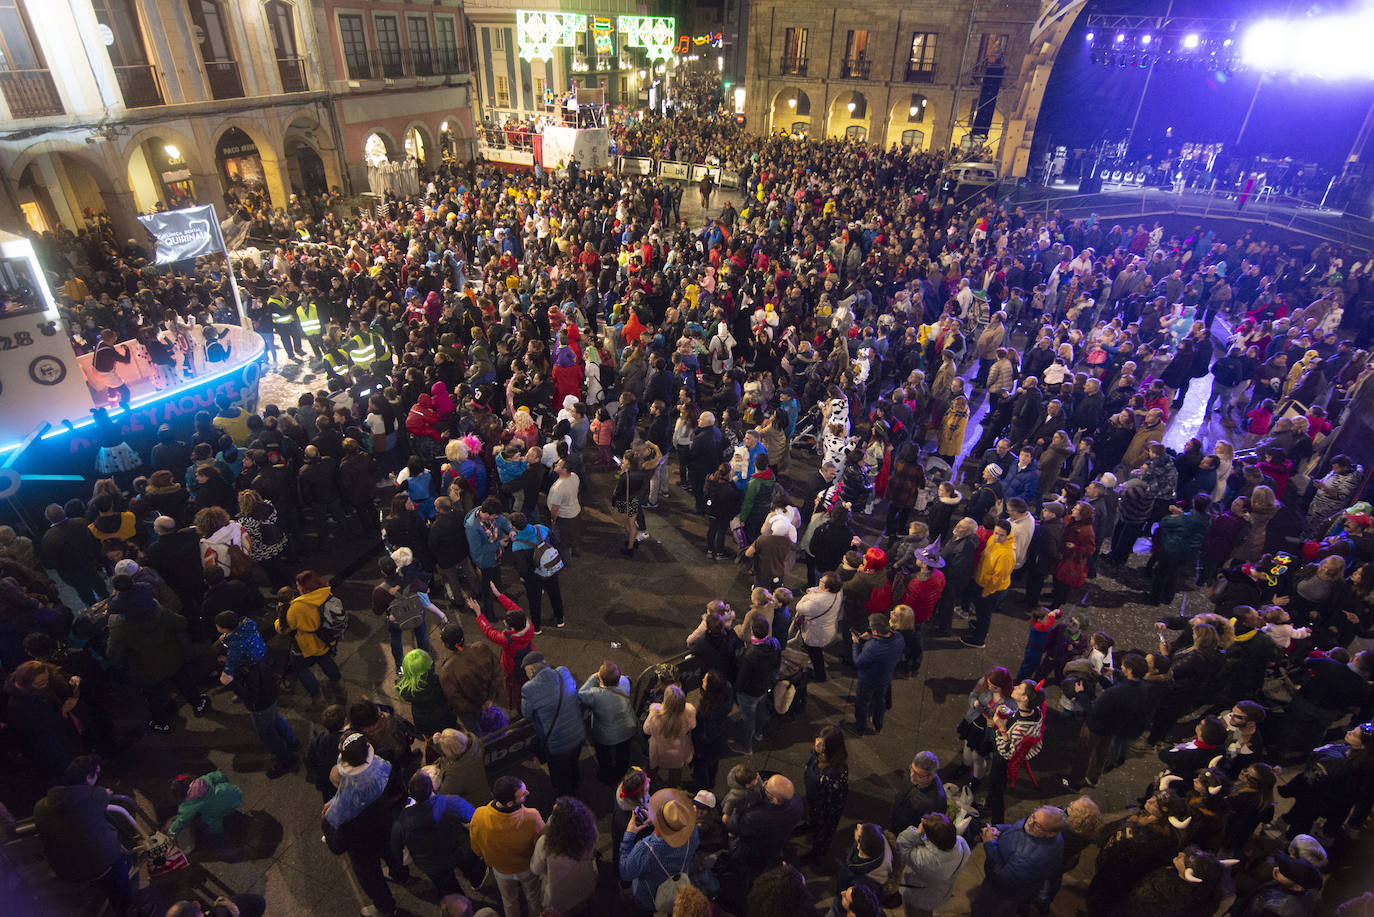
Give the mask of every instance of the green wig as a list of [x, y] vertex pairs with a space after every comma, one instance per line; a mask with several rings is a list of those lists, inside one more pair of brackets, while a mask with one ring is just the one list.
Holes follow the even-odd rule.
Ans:
[[397, 682], [397, 690], [403, 697], [412, 693], [418, 689], [423, 676], [433, 668], [433, 660], [429, 653], [424, 650], [416, 648], [407, 653], [403, 659], [401, 669], [401, 675]]

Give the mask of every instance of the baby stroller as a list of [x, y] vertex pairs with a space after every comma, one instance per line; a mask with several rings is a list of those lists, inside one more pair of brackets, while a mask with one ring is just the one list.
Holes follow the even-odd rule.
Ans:
[[925, 457], [922, 461], [922, 466], [925, 470], [926, 486], [917, 494], [915, 509], [917, 513], [924, 513], [927, 507], [938, 498], [938, 488], [941, 483], [952, 480], [953, 470], [947, 461], [937, 455], [932, 454]]
[[791, 720], [797, 718], [805, 708], [807, 697], [807, 686], [811, 677], [811, 664], [810, 657], [804, 649], [798, 646], [784, 646], [779, 672], [771, 690], [772, 694], [771, 703], [773, 712], [782, 720]]
[[795, 432], [791, 440], [791, 447], [794, 452], [802, 450], [816, 454], [820, 454], [821, 428], [822, 421], [820, 404], [815, 404], [798, 421]]

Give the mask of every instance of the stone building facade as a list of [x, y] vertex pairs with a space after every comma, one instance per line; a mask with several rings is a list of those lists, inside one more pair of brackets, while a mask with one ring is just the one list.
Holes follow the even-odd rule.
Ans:
[[[238, 182], [262, 186], [275, 206], [284, 206], [292, 192], [336, 187], [347, 193], [366, 190], [364, 154], [367, 138], [376, 133], [391, 156], [402, 156], [409, 133], [428, 135], [426, 156], [440, 153], [440, 127], [447, 122], [457, 138], [472, 137], [465, 25], [460, 0], [439, 0], [423, 7], [375, 0], [254, 0], [233, 4], [217, 0], [0, 0], [0, 202], [0, 227], [15, 230], [81, 229], [98, 214], [107, 212], [124, 238], [145, 238], [134, 214], [196, 201], [223, 208], [225, 191]], [[470, 146], [454, 141], [453, 151], [465, 156]], [[348, 57], [368, 70], [349, 70]], [[361, 20], [363, 30], [344, 30]]]
[[[1047, 55], [1051, 65], [1064, 31], [1082, 7], [1082, 0], [974, 0], [895, 2], [873, 0], [845, 5], [819, 0], [752, 0], [749, 17], [747, 96], [747, 123], [754, 132], [806, 133], [810, 137], [853, 137], [884, 146], [902, 142], [916, 149], [942, 149], [985, 143], [997, 155], [1019, 145], [1025, 136], [1027, 105], [1038, 111]], [[1028, 80], [1036, 85], [1029, 94], [1021, 91]]]

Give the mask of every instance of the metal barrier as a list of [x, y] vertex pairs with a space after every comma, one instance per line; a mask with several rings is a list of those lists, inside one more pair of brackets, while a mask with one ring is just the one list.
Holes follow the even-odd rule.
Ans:
[[1263, 224], [1318, 238], [1374, 249], [1374, 222], [1322, 207], [1300, 198], [1269, 194], [1260, 195], [1257, 188], [1247, 196], [1236, 190], [1207, 190], [1185, 189], [1180, 192], [1155, 186], [1131, 187], [1089, 194], [1046, 194], [1043, 188], [1027, 186], [1013, 189], [1005, 196], [1009, 205], [1047, 216], [1058, 210], [1073, 216], [1093, 214], [1101, 221], [1175, 215], [1226, 219]]
[[523, 763], [536, 754], [539, 744], [539, 739], [531, 721], [519, 716], [506, 727], [492, 734], [483, 740], [484, 762], [488, 774], [497, 773]]

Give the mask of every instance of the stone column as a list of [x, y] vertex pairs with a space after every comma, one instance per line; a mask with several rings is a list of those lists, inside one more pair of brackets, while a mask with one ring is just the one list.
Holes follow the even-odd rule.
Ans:
[[101, 189], [101, 197], [120, 242], [130, 239], [140, 240], [146, 238], [142, 228], [136, 217], [138, 209], [133, 191], [124, 183], [120, 183], [114, 190]]

